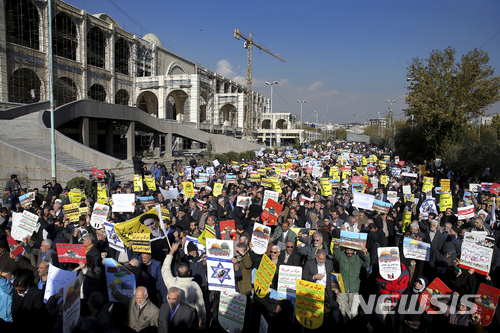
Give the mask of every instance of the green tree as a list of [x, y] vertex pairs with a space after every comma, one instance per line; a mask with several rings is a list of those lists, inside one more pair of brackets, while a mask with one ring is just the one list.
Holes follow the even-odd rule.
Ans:
[[440, 156], [451, 146], [462, 143], [464, 139], [463, 134], [472, 121], [483, 115], [490, 105], [500, 100], [500, 77], [495, 77], [493, 68], [488, 64], [490, 59], [486, 52], [475, 49], [462, 56], [459, 62], [455, 60], [456, 49], [449, 47], [443, 51], [435, 50], [431, 52], [429, 59], [423, 60], [415, 57], [407, 69], [407, 74], [411, 81], [410, 85], [406, 87], [409, 91], [406, 97], [406, 103], [410, 106], [405, 111], [405, 115], [411, 118], [413, 115], [413, 124], [420, 129], [421, 137], [415, 138], [419, 144], [425, 145], [425, 158]]
[[498, 137], [496, 138], [500, 140], [500, 114], [496, 114], [492, 119], [491, 126], [495, 132], [497, 136]]
[[339, 128], [335, 130], [334, 134], [336, 139], [339, 140], [345, 140], [347, 136], [347, 133], [345, 129], [343, 128]]

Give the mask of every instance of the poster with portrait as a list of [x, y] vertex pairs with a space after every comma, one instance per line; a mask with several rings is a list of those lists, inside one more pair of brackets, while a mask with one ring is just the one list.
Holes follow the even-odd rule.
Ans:
[[251, 241], [253, 245], [253, 251], [257, 254], [261, 255], [265, 253], [267, 249], [269, 243], [271, 228], [262, 224], [258, 223], [254, 223], [254, 229], [253, 229]]
[[234, 266], [231, 259], [235, 256], [233, 252], [234, 246], [233, 241], [227, 240], [220, 240], [213, 238], [206, 238], [207, 260], [207, 274], [209, 290], [222, 291], [224, 290], [229, 291], [234, 291], [235, 289]]
[[225, 236], [228, 232], [231, 239], [231, 240], [235, 241], [237, 238], [236, 229], [234, 220], [226, 220], [224, 221], [220, 221], [219, 224], [221, 236], [221, 238], [225, 239], [226, 238]]
[[401, 265], [400, 260], [399, 251], [398, 247], [381, 247], [377, 248], [379, 268], [380, 275], [387, 281], [391, 281], [395, 280], [399, 278], [401, 274]]
[[127, 247], [132, 238], [133, 233], [151, 233], [151, 241], [157, 240], [165, 237], [166, 233], [164, 229], [164, 224], [160, 223], [161, 217], [161, 210], [160, 206], [156, 206], [145, 213], [131, 219], [127, 221], [120, 223], [114, 225], [114, 229], [116, 233]]

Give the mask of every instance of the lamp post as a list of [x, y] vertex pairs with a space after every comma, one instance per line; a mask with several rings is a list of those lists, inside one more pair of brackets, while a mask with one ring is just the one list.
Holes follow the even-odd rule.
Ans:
[[271, 86], [271, 90], [270, 109], [270, 119], [271, 117], [270, 124], [270, 145], [269, 147], [271, 150], [272, 146], [272, 131], [274, 126], [273, 125], [272, 107], [273, 99], [273, 86], [280, 83], [277, 81], [271, 82], [265, 81], [265, 84]]
[[380, 118], [381, 112], [377, 112], [378, 116], [378, 134], [380, 137], [380, 127], [381, 123], [380, 122]]
[[318, 138], [318, 118], [319, 114], [321, 111], [319, 110], [315, 110], [314, 112], [316, 115], [316, 141]]
[[306, 100], [300, 101], [301, 100], [297, 100], [298, 103], [300, 103], [301, 111], [301, 116], [300, 121], [301, 127], [302, 129], [302, 125], [303, 119], [302, 117], [303, 113], [303, 104], [304, 102], [305, 104]]
[[393, 130], [393, 137], [395, 134], [395, 128], [393, 128], [394, 122], [393, 117], [392, 104], [396, 102], [396, 100], [387, 100], [385, 101], [389, 103], [389, 113], [390, 121], [389, 128]]

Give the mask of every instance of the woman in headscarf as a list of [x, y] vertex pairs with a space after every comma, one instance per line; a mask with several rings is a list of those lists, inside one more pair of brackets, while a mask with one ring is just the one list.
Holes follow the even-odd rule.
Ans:
[[413, 286], [409, 287], [405, 295], [407, 295], [407, 299], [403, 297], [401, 300], [402, 304], [398, 308], [400, 318], [399, 319], [400, 326], [399, 331], [404, 333], [425, 332], [430, 319], [420, 304], [420, 300], [423, 293], [428, 285], [428, 280], [424, 277], [418, 277], [414, 282]]

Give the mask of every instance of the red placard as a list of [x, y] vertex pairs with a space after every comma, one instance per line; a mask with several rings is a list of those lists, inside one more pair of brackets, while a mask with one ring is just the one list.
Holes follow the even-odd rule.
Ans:
[[261, 215], [262, 221], [267, 221], [269, 226], [270, 225], [275, 225], [277, 221], [277, 219], [281, 212], [283, 208], [283, 206], [271, 199], [268, 199], [268, 200], [264, 209]]
[[495, 182], [496, 183], [493, 183], [489, 189], [489, 192], [494, 193], [492, 194], [500, 195], [500, 184]]
[[9, 234], [7, 237], [7, 239], [11, 253], [15, 257], [19, 256], [23, 251], [23, 248], [21, 247], [20, 246], [17, 250], [13, 251], [13, 248], [19, 244], [13, 239], [13, 237]]
[[59, 263], [78, 263], [81, 261], [86, 263], [86, 255], [85, 248], [83, 244], [70, 244], [56, 243], [56, 248], [58, 256]]
[[99, 169], [95, 168], [92, 169], [93, 176], [99, 178], [103, 178], [104, 176], [104, 170]]
[[[226, 232], [230, 232], [229, 233], [231, 240], [235, 241], [237, 236], [236, 233], [235, 225], [235, 221], [233, 220], [228, 220], [226, 221], [220, 221], [219, 223], [221, 234], [221, 238], [225, 239], [224, 238], [224, 234], [225, 236]], [[225, 230], [228, 228], [229, 228], [227, 231]]]
[[433, 313], [437, 313], [440, 309], [436, 307], [431, 304], [431, 298], [435, 298], [437, 299], [447, 294], [451, 293], [451, 289], [444, 284], [439, 278], [435, 278], [430, 285], [425, 288], [420, 299], [420, 304], [423, 309], [427, 312], [432, 314]]
[[486, 326], [491, 323], [499, 300], [500, 294], [500, 289], [498, 289], [483, 283], [481, 283], [479, 287], [475, 301], [475, 305], [477, 305], [477, 312], [481, 314], [481, 326]]

